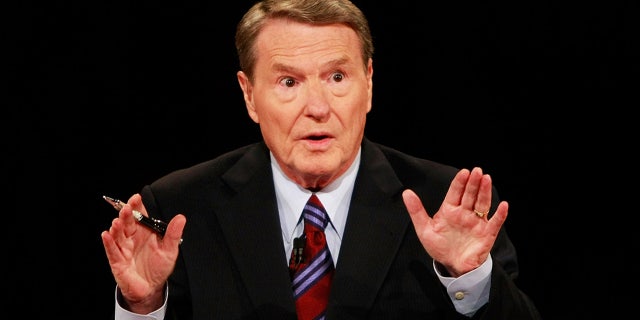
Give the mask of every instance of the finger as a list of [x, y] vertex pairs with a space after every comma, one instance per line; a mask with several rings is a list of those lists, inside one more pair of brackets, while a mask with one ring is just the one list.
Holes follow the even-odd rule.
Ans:
[[481, 179], [478, 192], [476, 201], [473, 207], [474, 212], [478, 213], [479, 212], [486, 216], [489, 212], [491, 206], [492, 186], [492, 180], [489, 174], [484, 174]]
[[105, 248], [105, 252], [110, 263], [110, 264], [114, 264], [119, 262], [123, 260], [123, 257], [119, 247], [116, 242], [111, 233], [107, 231], [103, 231], [101, 234], [101, 238], [104, 248]]
[[473, 211], [475, 205], [483, 176], [482, 169], [478, 167], [474, 167], [471, 171], [468, 179], [466, 185], [465, 185], [461, 203], [462, 207]]
[[467, 169], [461, 169], [456, 175], [452, 181], [450, 185], [449, 189], [444, 199], [444, 202], [452, 205], [456, 206], [460, 205], [465, 188], [471, 172]]
[[135, 223], [133, 222], [128, 222], [125, 220], [132, 220], [132, 218], [127, 216], [126, 213], [123, 213], [121, 208], [121, 210], [118, 217], [113, 219], [111, 226], [108, 232], [116, 243], [121, 243], [127, 239], [127, 236], [125, 232], [125, 223]]
[[487, 225], [489, 233], [494, 237], [497, 237], [499, 231], [502, 226], [506, 220], [508, 214], [508, 210], [509, 206], [507, 201], [501, 201], [492, 217], [489, 220]]
[[408, 189], [403, 191], [402, 195], [404, 203], [408, 211], [416, 230], [420, 230], [422, 226], [426, 226], [431, 219], [427, 213], [419, 197], [412, 190]]
[[136, 193], [131, 196], [127, 202], [133, 209], [138, 211], [142, 213], [144, 215], [148, 217], [148, 214], [144, 205], [140, 194]]
[[136, 193], [131, 196], [127, 202], [123, 207], [120, 212], [120, 216], [124, 221], [124, 231], [126, 237], [130, 237], [134, 235], [138, 231], [140, 226], [137, 221], [133, 214], [133, 210], [137, 211], [148, 217], [147, 211], [142, 202], [141, 195]]
[[131, 206], [127, 202], [119, 212], [119, 218], [122, 225], [122, 231], [125, 237], [130, 237], [134, 235], [137, 231], [137, 227], [136, 220], [133, 215], [133, 210]]

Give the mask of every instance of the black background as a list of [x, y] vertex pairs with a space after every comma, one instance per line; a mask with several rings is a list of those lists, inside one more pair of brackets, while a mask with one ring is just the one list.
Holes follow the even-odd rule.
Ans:
[[[630, 286], [624, 279], [632, 269], [626, 249], [601, 242], [610, 235], [629, 237], [624, 222], [604, 223], [598, 202], [605, 199], [592, 196], [593, 190], [616, 189], [614, 185], [594, 182], [605, 174], [595, 171], [600, 158], [622, 158], [606, 140], [612, 134], [625, 144], [635, 130], [633, 117], [620, 116], [638, 105], [638, 6], [636, 2], [490, 1], [473, 2], [373, 1], [355, 1], [369, 18], [374, 38], [374, 101], [365, 133], [369, 138], [412, 154], [461, 167], [480, 166], [491, 175], [503, 199], [511, 202], [506, 227], [520, 253], [521, 271], [517, 284], [535, 300], [545, 319], [594, 319], [629, 309], [622, 301], [637, 300], [637, 286]], [[4, 127], [8, 199], [15, 204], [5, 215], [7, 286], [16, 290], [6, 302], [15, 309], [29, 313], [104, 319], [113, 309], [115, 287], [99, 236], [117, 214], [101, 197], [106, 194], [125, 200], [143, 185], [175, 169], [194, 164], [260, 138], [258, 128], [247, 115], [235, 74], [238, 68], [233, 39], [236, 23], [254, 1], [87, 1], [63, 2], [51, 1], [43, 4], [23, 3], [9, 11], [7, 84], [10, 100]]]

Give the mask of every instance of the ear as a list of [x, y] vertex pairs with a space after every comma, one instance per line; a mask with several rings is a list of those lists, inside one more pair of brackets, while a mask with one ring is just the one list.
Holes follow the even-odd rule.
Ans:
[[250, 117], [255, 123], [259, 123], [259, 118], [257, 113], [255, 109], [253, 98], [253, 90], [251, 82], [245, 73], [241, 71], [237, 71], [237, 79], [243, 93], [244, 98], [247, 111]]
[[367, 66], [367, 75], [366, 73], [368, 88], [367, 87], [368, 93], [368, 100], [369, 100], [368, 104], [367, 113], [371, 110], [372, 106], [373, 83], [373, 78], [372, 80], [373, 72], [373, 63], [372, 58], [369, 58]]

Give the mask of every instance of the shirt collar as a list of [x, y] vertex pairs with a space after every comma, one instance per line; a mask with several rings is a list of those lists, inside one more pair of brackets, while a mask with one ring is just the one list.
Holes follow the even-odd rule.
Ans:
[[[301, 219], [303, 209], [312, 192], [306, 189], [302, 188], [293, 181], [286, 177], [272, 154], [270, 154], [274, 183], [281, 226], [284, 240], [290, 243], [295, 236], [294, 232]], [[347, 171], [332, 183], [316, 193], [326, 210], [329, 216], [331, 224], [340, 238], [342, 238], [345, 226], [352, 193], [361, 158], [361, 150], [359, 150], [355, 159]]]

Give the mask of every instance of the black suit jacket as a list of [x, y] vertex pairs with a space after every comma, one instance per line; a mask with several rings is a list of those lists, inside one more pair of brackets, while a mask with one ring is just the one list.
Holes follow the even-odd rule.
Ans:
[[[140, 190], [149, 215], [168, 221], [177, 213], [185, 214], [187, 219], [177, 264], [169, 282], [169, 303], [167, 319], [295, 319], [295, 308], [276, 202], [268, 148], [261, 142], [232, 151], [212, 160], [170, 173]], [[457, 313], [433, 270], [432, 261], [418, 240], [400, 193], [410, 187], [420, 196], [430, 215], [437, 211], [458, 169], [407, 155], [364, 139], [362, 146], [362, 156], [347, 220], [329, 303], [328, 319], [466, 319]], [[503, 229], [491, 253], [494, 261], [491, 283], [490, 302], [478, 312], [474, 318], [493, 319], [534, 319], [538, 315], [532, 303], [513, 283], [518, 268], [515, 250]], [[491, 212], [495, 210], [499, 197], [494, 193]]]

